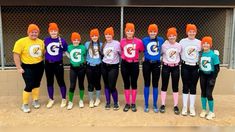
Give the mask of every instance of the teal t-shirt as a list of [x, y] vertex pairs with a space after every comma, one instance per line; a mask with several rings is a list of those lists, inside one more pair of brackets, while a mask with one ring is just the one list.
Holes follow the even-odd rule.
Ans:
[[67, 51], [70, 55], [70, 63], [73, 65], [71, 66], [78, 67], [82, 64], [84, 63], [86, 54], [86, 47], [82, 44], [77, 45], [79, 46], [73, 46], [75, 45], [71, 44], [68, 46], [68, 50]]
[[211, 49], [210, 51], [206, 52], [202, 52], [202, 53], [200, 61], [200, 70], [204, 72], [206, 74], [211, 74], [209, 73], [214, 72], [214, 65], [220, 64], [219, 56], [215, 54]]

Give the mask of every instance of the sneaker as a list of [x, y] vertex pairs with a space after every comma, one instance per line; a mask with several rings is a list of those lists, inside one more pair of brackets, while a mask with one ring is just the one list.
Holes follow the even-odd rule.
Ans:
[[126, 104], [123, 110], [125, 112], [127, 112], [130, 108], [130, 104]]
[[70, 110], [73, 108], [73, 102], [70, 102], [69, 100], [68, 104], [67, 109]]
[[200, 117], [203, 118], [205, 118], [207, 114], [207, 111], [206, 110], [202, 110], [201, 114], [200, 112]]
[[100, 99], [96, 99], [95, 103], [94, 104], [95, 107], [98, 107], [100, 103]]
[[108, 110], [111, 108], [111, 105], [107, 103], [106, 102], [105, 109]]
[[160, 110], [161, 113], [165, 113], [165, 105], [161, 105]]
[[80, 108], [84, 108], [84, 105], [83, 100], [80, 100], [79, 102], [79, 106]]
[[131, 109], [134, 113], [135, 112], [137, 111], [136, 104], [131, 104]]
[[66, 107], [67, 102], [66, 99], [62, 99], [60, 107], [62, 108]]
[[149, 112], [149, 108], [145, 106], [144, 108], [144, 112], [148, 113]]
[[177, 115], [181, 114], [180, 113], [178, 106], [174, 106], [174, 113]]
[[90, 108], [93, 108], [94, 106], [94, 101], [92, 100], [90, 100], [89, 105]]
[[29, 113], [30, 111], [29, 105], [27, 104], [23, 104], [21, 108], [24, 113]]
[[153, 111], [156, 113], [160, 112], [159, 111], [157, 106], [153, 106]]
[[195, 116], [196, 116], [195, 108], [194, 107], [190, 107], [190, 116], [194, 117]]
[[40, 105], [38, 100], [34, 100], [32, 103], [32, 106], [36, 109], [40, 108]]
[[114, 110], [119, 110], [119, 104], [117, 103], [115, 103], [113, 107]]
[[213, 112], [209, 112], [207, 116], [206, 117], [207, 120], [213, 120], [211, 119], [215, 118], [215, 113]]
[[181, 114], [184, 116], [187, 116], [188, 112], [187, 114], [187, 107], [183, 107]]
[[53, 106], [54, 102], [55, 101], [51, 99], [50, 98], [46, 107], [49, 108], [51, 108]]

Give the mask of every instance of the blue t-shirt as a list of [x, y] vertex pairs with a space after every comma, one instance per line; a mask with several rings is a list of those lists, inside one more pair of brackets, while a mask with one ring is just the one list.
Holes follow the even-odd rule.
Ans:
[[164, 42], [164, 39], [161, 37], [157, 37], [157, 39], [152, 39], [148, 36], [149, 37], [146, 37], [142, 39], [144, 46], [144, 54], [145, 60], [160, 61], [161, 53], [161, 48]]
[[215, 54], [211, 49], [210, 51], [206, 52], [202, 52], [202, 53], [200, 61], [200, 70], [204, 72], [206, 74], [211, 74], [209, 73], [214, 72], [214, 65], [220, 64], [219, 56]]
[[[100, 53], [101, 51], [99, 51], [98, 50], [98, 43], [94, 43], [93, 45], [94, 49], [94, 53], [93, 54], [92, 49], [89, 49], [90, 41], [89, 41], [85, 43], [85, 46], [87, 50], [87, 54], [86, 58], [87, 64], [89, 64], [91, 66], [95, 66], [101, 63], [101, 57]], [[101, 41], [99, 44], [100, 44], [100, 50], [101, 50], [102, 46], [102, 45]]]

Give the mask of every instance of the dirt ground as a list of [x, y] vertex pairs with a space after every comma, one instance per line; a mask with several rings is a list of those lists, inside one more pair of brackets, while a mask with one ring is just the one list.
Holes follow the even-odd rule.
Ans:
[[[211, 121], [198, 117], [201, 110], [200, 98], [201, 97], [197, 96], [196, 107], [197, 116], [195, 117], [176, 115], [174, 115], [172, 108], [173, 99], [171, 95], [167, 96], [166, 113], [154, 113], [151, 108], [149, 113], [145, 113], [143, 110], [143, 96], [138, 94], [137, 99], [137, 107], [138, 111], [135, 113], [131, 111], [126, 112], [126, 113], [122, 111], [124, 104], [124, 98], [122, 94], [119, 98], [121, 107], [119, 111], [107, 110], [104, 109], [104, 98], [102, 98], [102, 102], [101, 106], [94, 108], [89, 108], [87, 99], [85, 102], [85, 108], [79, 108], [77, 102], [78, 97], [76, 95], [74, 99], [76, 104], [72, 110], [68, 110], [64, 108], [60, 108], [60, 99], [56, 99], [56, 103], [54, 107], [50, 109], [46, 109], [47, 97], [41, 97], [40, 101], [42, 105], [40, 109], [31, 109], [31, 113], [23, 113], [20, 109], [21, 101], [21, 97], [3, 96], [0, 97], [0, 128], [15, 128], [24, 126], [43, 127], [57, 127], [61, 128], [66, 127], [100, 127], [104, 126], [113, 127], [121, 127], [119, 126], [132, 127], [134, 126], [139, 127], [146, 127], [144, 126], [153, 127], [184, 126], [235, 126], [235, 95], [214, 95], [215, 103], [215, 108], [216, 118]], [[182, 99], [180, 96], [179, 100], [179, 104], [180, 110], [182, 105]], [[150, 101], [150, 107], [152, 104], [150, 99]], [[160, 100], [158, 100], [158, 105], [159, 104]]]

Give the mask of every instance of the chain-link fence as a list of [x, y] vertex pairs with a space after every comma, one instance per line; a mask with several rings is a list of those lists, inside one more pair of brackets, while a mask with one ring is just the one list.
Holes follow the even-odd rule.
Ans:
[[[22, 37], [26, 36], [26, 32], [28, 24], [33, 23], [38, 24], [41, 30], [40, 38], [45, 38], [48, 34], [47, 30], [49, 22], [54, 22], [58, 23], [62, 37], [66, 39], [69, 44], [70, 42], [70, 35], [74, 30], [80, 33], [82, 37], [82, 43], [89, 40], [89, 30], [95, 27], [100, 28], [101, 40], [104, 40], [103, 33], [106, 27], [113, 26], [115, 30], [115, 39], [120, 40], [121, 19], [124, 25], [127, 22], [133, 22], [136, 26], [136, 36], [141, 38], [147, 35], [148, 24], [155, 23], [159, 26], [159, 35], [165, 38], [167, 29], [173, 26], [178, 29], [178, 41], [186, 36], [185, 31], [185, 27], [187, 23], [193, 23], [197, 25], [198, 29], [198, 33], [197, 38], [200, 39], [205, 35], [209, 35], [213, 36], [214, 48], [219, 50], [221, 54], [220, 56], [221, 62], [223, 59], [223, 54], [225, 38], [226, 11], [230, 9], [222, 8], [177, 8], [141, 7], [124, 7], [123, 17], [121, 14], [121, 7], [50, 7], [40, 6], [28, 7], [6, 7], [2, 6], [1, 10], [3, 30], [3, 37], [5, 65], [8, 66], [14, 66], [12, 55], [12, 51], [15, 41]], [[68, 59], [64, 58], [65, 64], [68, 64]]]

